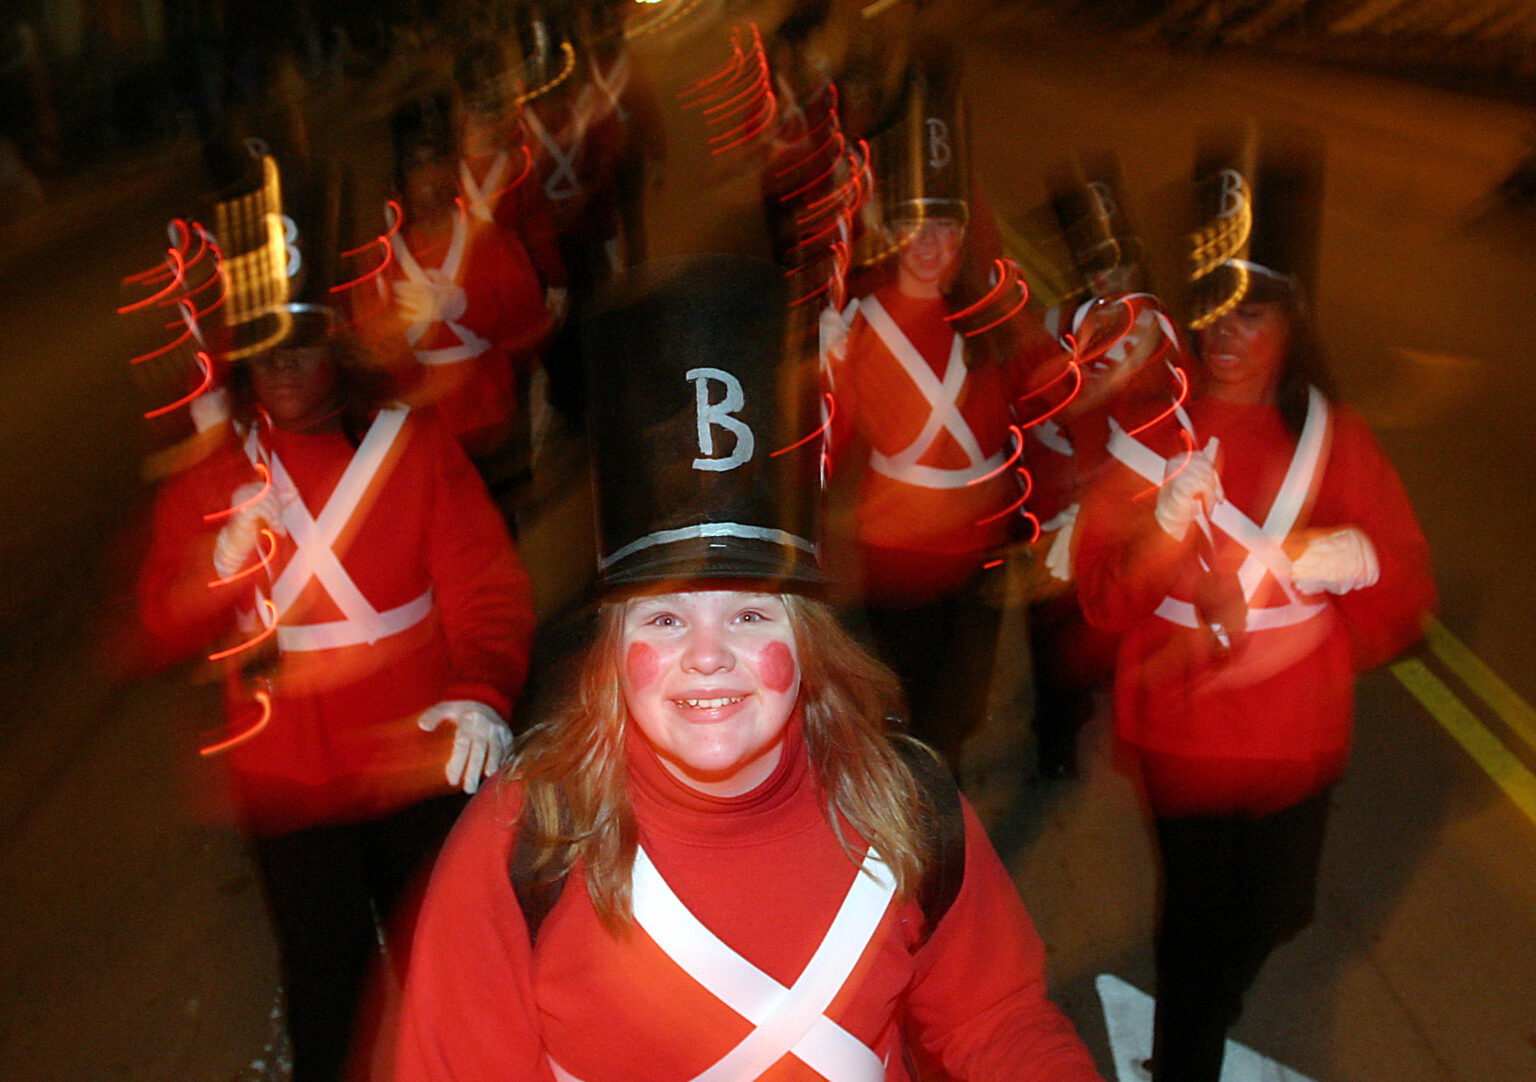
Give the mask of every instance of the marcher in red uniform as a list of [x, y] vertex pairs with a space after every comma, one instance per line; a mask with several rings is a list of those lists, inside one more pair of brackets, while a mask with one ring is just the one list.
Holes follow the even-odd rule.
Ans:
[[[1118, 166], [1110, 155], [1083, 155], [1051, 172], [1052, 208], [1081, 286], [1045, 315], [1044, 325], [1060, 338], [1061, 357], [1073, 356], [1081, 383], [1060, 378], [1042, 406], [1058, 404], [1068, 389], [1076, 393], [1047, 419], [1027, 429], [1023, 458], [1031, 478], [1030, 509], [1041, 522], [1041, 535], [1034, 547], [1044, 566], [1028, 611], [1038, 772], [1045, 778], [1067, 778], [1076, 773], [1078, 732], [1093, 713], [1095, 692], [1111, 683], [1118, 636], [1086, 622], [1076, 598], [1072, 569], [1072, 540], [1081, 498], [1106, 466], [1110, 418], [1129, 432], [1173, 409], [1187, 394], [1184, 341], [1149, 286], [1141, 240], [1130, 224]], [[1049, 380], [1061, 369], [1061, 361], [1047, 358], [1038, 366]], [[1047, 353], [1055, 343], [1040, 343]]]
[[[968, 339], [953, 320], [981, 290], [970, 288], [966, 250], [969, 213], [963, 119], [949, 66], [936, 62], [913, 73], [912, 108], [894, 133], [875, 144], [886, 220], [896, 248], [888, 281], [842, 314], [848, 333], [827, 352], [828, 383], [833, 399], [833, 471], [854, 480], [852, 537], [859, 567], [858, 595], [875, 640], [907, 689], [914, 732], [958, 764], [960, 743], [985, 717], [999, 627], [999, 611], [977, 596], [978, 574], [1015, 534], [1024, 489], [1014, 468], [1013, 404], [1031, 389], [1008, 326]], [[897, 148], [923, 147], [915, 163], [901, 159]]]
[[559, 249], [552, 210], [536, 172], [516, 99], [514, 81], [501, 42], [485, 38], [468, 46], [455, 65], [455, 118], [460, 153], [459, 174], [461, 196], [470, 215], [482, 222], [494, 221], [521, 241], [544, 289], [547, 308], [558, 322], [565, 309], [567, 277]]
[[[229, 378], [234, 420], [218, 450], [167, 483], [155, 507], [153, 546], [139, 586], [143, 624], [165, 653], [184, 656], [232, 639], [255, 643], [231, 655], [226, 689], [228, 732], [209, 752], [223, 755], [242, 822], [251, 831], [280, 946], [296, 1080], [339, 1080], [355, 1011], [378, 946], [377, 918], [388, 918], [449, 829], [467, 793], [496, 769], [511, 740], [506, 721], [526, 675], [534, 618], [530, 581], [481, 482], [452, 437], [432, 418], [380, 402], [371, 373], [330, 330], [325, 313], [301, 310], [284, 314], [293, 327], [276, 347], [234, 363]], [[401, 965], [411, 932], [391, 938], [392, 958]]]
[[[615, 352], [594, 402], [606, 593], [579, 686], [566, 708], [535, 731], [502, 781], [477, 797], [444, 851], [427, 896], [406, 990], [396, 1077], [403, 1082], [504, 1078], [639, 1082], [676, 1078], [910, 1080], [913, 1056], [939, 1063], [955, 1079], [1082, 1082], [1099, 1078], [1084, 1047], [1045, 994], [1042, 949], [1004, 869], [945, 771], [924, 749], [904, 756], [883, 727], [898, 694], [894, 678], [849, 640], [826, 605], [801, 594], [818, 578], [810, 523], [783, 487], [803, 472], [779, 441], [797, 429], [784, 419], [777, 382], [786, 292], [781, 268], [719, 257], [674, 274], [659, 271], [595, 324], [594, 347], [621, 341], [640, 347]], [[954, 830], [949, 845], [934, 840], [942, 822]]]
[[1310, 921], [1330, 787], [1343, 772], [1350, 745], [1353, 676], [1411, 644], [1434, 597], [1427, 546], [1397, 475], [1361, 417], [1327, 393], [1308, 325], [1303, 288], [1315, 239], [1316, 170], [1300, 159], [1257, 157], [1250, 145], [1205, 156], [1196, 172], [1208, 197], [1196, 263], [1198, 349], [1207, 384], [1186, 415], [1131, 437], [1116, 431], [1108, 448], [1119, 464], [1085, 502], [1077, 524], [1076, 567], [1082, 608], [1099, 625], [1123, 632], [1115, 683], [1117, 736], [1139, 761], [1159, 842], [1165, 894], [1156, 939], [1158, 982], [1152, 1077], [1160, 1082], [1217, 1082], [1226, 1033], [1267, 956]]
[[392, 258], [389, 272], [377, 280], [393, 304], [364, 326], [373, 345], [389, 357], [403, 354], [402, 395], [411, 405], [431, 405], [482, 470], [495, 493], [504, 476], [497, 463], [511, 435], [517, 403], [517, 372], [534, 364], [534, 351], [552, 327], [541, 284], [518, 238], [468, 213], [458, 199], [458, 164], [446, 97], [436, 96], [403, 107], [393, 119], [404, 222], [391, 240]]

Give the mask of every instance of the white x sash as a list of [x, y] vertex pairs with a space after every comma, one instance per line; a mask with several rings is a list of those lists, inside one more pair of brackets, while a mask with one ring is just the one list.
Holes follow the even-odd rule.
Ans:
[[[426, 365], [445, 365], [470, 360], [485, 352], [490, 343], [459, 323], [451, 321], [442, 321], [459, 339], [459, 345], [432, 349], [414, 349], [431, 325], [429, 321], [418, 321], [408, 326], [405, 335], [419, 362]], [[441, 280], [457, 286], [468, 241], [468, 217], [461, 213], [456, 218], [448, 252], [438, 272]], [[427, 289], [438, 290], [441, 282], [434, 281], [418, 263], [401, 233], [396, 233], [390, 241], [394, 257], [409, 280]]]
[[[1006, 462], [1002, 448], [988, 459], [956, 405], [967, 375], [962, 336], [954, 334], [942, 382], [877, 299], [870, 295], [858, 303], [868, 323], [931, 407], [930, 415], [919, 435], [904, 449], [891, 457], [872, 451], [870, 461], [875, 471], [916, 486], [937, 489], [958, 489], [999, 469]], [[942, 430], [948, 432], [968, 458], [969, 466], [962, 469], [945, 469], [919, 464], [919, 460], [932, 448]]]
[[[345, 619], [314, 624], [279, 625], [278, 644], [286, 652], [331, 649], [374, 642], [405, 630], [424, 619], [432, 609], [431, 587], [417, 599], [381, 613], [371, 604], [349, 576], [333, 548], [376, 477], [401, 431], [408, 409], [397, 407], [380, 410], [317, 519], [311, 516], [284, 464], [276, 454], [269, 455], [274, 485], [284, 494], [282, 522], [297, 549], [272, 587], [272, 600], [280, 614], [288, 611], [311, 581], [320, 582]], [[258, 452], [254, 430], [246, 441], [247, 454], [255, 461]]]
[[574, 131], [568, 150], [546, 127], [532, 108], [523, 114], [527, 125], [549, 154], [555, 167], [545, 181], [546, 197], [555, 200], [566, 200], [581, 194], [582, 185], [575, 167], [576, 160], [581, 151], [585, 135], [587, 94], [583, 92], [578, 98], [571, 123], [561, 132]]
[[511, 162], [505, 151], [499, 151], [495, 157], [483, 183], [477, 182], [467, 161], [461, 160], [459, 164], [460, 182], [470, 214], [482, 222], [491, 222], [493, 218], [493, 203], [504, 187], [511, 171]]
[[[895, 892], [894, 879], [872, 847], [815, 954], [791, 987], [786, 988], [726, 945], [681, 903], [642, 848], [638, 850], [631, 879], [635, 920], [666, 954], [704, 988], [757, 1027], [745, 1039], [689, 1082], [751, 1082], [789, 1052], [830, 1082], [883, 1082], [886, 1065], [872, 1050], [823, 1014], [847, 981], [878, 928]], [[569, 1073], [552, 1064], [561, 1082], [578, 1082]]]
[[589, 64], [590, 82], [606, 97], [618, 119], [622, 122], [628, 120], [628, 113], [623, 107], [620, 99], [630, 77], [630, 63], [628, 51], [620, 54], [610, 70], [611, 74], [605, 72], [600, 62], [594, 57]]
[[[1329, 408], [1325, 397], [1314, 387], [1309, 389], [1308, 413], [1295, 452], [1262, 527], [1228, 501], [1220, 501], [1210, 512], [1210, 522], [1248, 550], [1237, 575], [1245, 597], [1250, 603], [1266, 574], [1271, 574], [1289, 599], [1285, 605], [1249, 610], [1246, 626], [1249, 631], [1294, 625], [1319, 614], [1327, 603], [1303, 601], [1291, 586], [1291, 564], [1281, 545], [1294, 526], [1320, 475], [1328, 443]], [[1129, 435], [1111, 417], [1108, 450], [1118, 460], [1154, 485], [1162, 484], [1168, 461]], [[1156, 614], [1174, 623], [1191, 628], [1200, 626], [1198, 614], [1191, 603], [1168, 597], [1160, 605]]]

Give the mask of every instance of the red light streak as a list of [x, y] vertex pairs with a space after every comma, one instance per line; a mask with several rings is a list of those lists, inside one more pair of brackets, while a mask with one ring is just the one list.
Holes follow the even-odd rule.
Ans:
[[[797, 198], [818, 185], [833, 175], [839, 163], [843, 161], [844, 148], [846, 147], [846, 139], [840, 132], [836, 132], [829, 138], [828, 143], [835, 139], [841, 143], [838, 150], [825, 169], [800, 187], [779, 197], [784, 202]], [[796, 166], [815, 159], [822, 152], [820, 147], [816, 151], [797, 162]]]
[[205, 514], [203, 518], [205, 522], [211, 523], [222, 518], [228, 517], [261, 501], [270, 492], [272, 485], [272, 476], [269, 468], [264, 462], [256, 462], [253, 466], [254, 470], [259, 474], [263, 483], [263, 489], [249, 499], [225, 509]]
[[199, 754], [204, 757], [214, 755], [228, 750], [253, 738], [265, 728], [271, 719], [272, 711], [270, 694], [264, 690], [256, 690], [253, 696], [262, 706], [262, 716], [249, 728], [243, 732], [225, 740], [201, 748]]
[[208, 655], [208, 660], [213, 661], [221, 660], [254, 647], [275, 634], [277, 629], [278, 612], [274, 603], [269, 598], [261, 598], [260, 605], [269, 613], [272, 622], [268, 624], [257, 635], [232, 647]]
[[[1082, 372], [1074, 355], [1069, 361], [1062, 374], [1054, 378], [1048, 383], [1024, 397], [1032, 397], [1045, 393], [1058, 382], [1069, 375], [1075, 377], [1075, 384], [1072, 391], [1057, 405], [1046, 412], [1022, 424], [1025, 429], [1041, 423], [1060, 412], [1073, 401], [1082, 388], [1083, 380]], [[1075, 354], [1076, 344], [1069, 334], [1073, 349]]]
[[1007, 291], [1017, 285], [1020, 289], [1020, 294], [1015, 304], [1003, 315], [981, 327], [965, 330], [964, 337], [973, 337], [992, 329], [1012, 318], [1027, 304], [1030, 294], [1027, 281], [1023, 278], [1016, 263], [1009, 259], [995, 259], [997, 282], [986, 295], [966, 308], [945, 317], [949, 321], [959, 320], [982, 310], [993, 303]]
[[755, 107], [755, 103], [767, 92], [768, 74], [765, 68], [760, 68], [755, 72], [750, 83], [726, 99], [703, 108], [704, 114], [712, 119], [719, 119], [713, 115], [735, 112], [739, 108], [743, 109]]
[[1188, 379], [1183, 370], [1176, 366], [1172, 366], [1172, 372], [1179, 384], [1179, 390], [1172, 405], [1166, 410], [1126, 433], [1127, 436], [1134, 436], [1160, 422], [1176, 412], [1179, 407], [1186, 401], [1189, 391]]
[[212, 383], [212, 366], [207, 354], [199, 350], [195, 359], [203, 371], [203, 375], [200, 385], [194, 390], [185, 396], [167, 405], [148, 411], [143, 415], [146, 420], [167, 414], [187, 404], [210, 388]]
[[835, 402], [833, 396], [827, 392], [823, 392], [826, 416], [822, 424], [805, 436], [791, 444], [770, 453], [770, 457], [776, 457], [803, 446], [828, 430], [835, 412]]
[[771, 91], [766, 93], [759, 117], [752, 118], [723, 135], [712, 138], [710, 143], [722, 138], [726, 138], [738, 131], [751, 126], [755, 121], [757, 126], [731, 142], [711, 149], [711, 154], [719, 154], [741, 146], [755, 138], [768, 128], [777, 114], [777, 98]]
[[1135, 500], [1141, 500], [1154, 493], [1158, 492], [1162, 486], [1167, 484], [1180, 474], [1188, 465], [1194, 452], [1194, 443], [1193, 438], [1187, 429], [1180, 428], [1180, 437], [1185, 446], [1184, 459], [1173, 472], [1166, 475], [1161, 483], [1154, 484], [1131, 497]]
[[117, 314], [124, 314], [157, 304], [164, 298], [170, 296], [182, 285], [185, 265], [182, 254], [175, 248], [167, 249], [167, 264], [171, 272], [171, 279], [163, 288], [147, 297], [120, 307], [116, 310]]
[[[330, 287], [329, 292], [336, 293], [347, 291], [369, 280], [382, 275], [393, 262], [393, 253], [391, 241], [400, 229], [403, 213], [398, 202], [392, 199], [386, 202], [388, 224], [385, 232], [366, 243], [353, 249], [341, 253], [342, 258], [350, 258], [358, 255], [377, 245], [382, 248], [383, 258], [377, 266], [350, 281]], [[527, 147], [522, 148], [527, 156]], [[531, 157], [527, 160], [531, 166]]]
[[[189, 340], [194, 335], [191, 324], [186, 324], [181, 334], [168, 343], [145, 354], [131, 358], [129, 363], [134, 366], [172, 351]], [[167, 326], [175, 326], [174, 322]]]
[[[842, 140], [846, 146], [846, 138], [834, 127], [816, 147], [787, 165], [774, 171], [774, 178], [782, 178], [800, 168], [807, 162], [817, 159], [834, 140]], [[824, 126], [829, 126], [836, 122], [836, 113], [829, 113], [803, 135], [797, 142], [808, 141], [815, 135], [816, 131]], [[779, 197], [785, 199], [791, 198], [799, 192]], [[836, 155], [840, 157], [842, 153], [841, 146]]]
[[713, 83], [723, 79], [727, 80], [742, 69], [745, 59], [737, 34], [733, 32], [731, 36], [732, 48], [732, 56], [719, 71], [702, 77], [689, 86], [683, 88], [679, 93], [679, 98], [694, 94], [706, 97], [706, 89]]
[[983, 525], [1005, 517], [1020, 509], [1032, 493], [1033, 484], [1032, 479], [1027, 470], [1021, 468], [1017, 471], [1025, 485], [1025, 491], [1011, 504], [1003, 510], [976, 520], [975, 525]]
[[1014, 435], [1014, 450], [1008, 459], [997, 467], [981, 477], [971, 479], [965, 483], [966, 487], [984, 483], [1013, 466], [1022, 453], [1023, 439], [1022, 431], [1015, 425], [1009, 425], [1008, 430]]
[[277, 543], [276, 535], [271, 529], [264, 527], [259, 531], [258, 539], [264, 537], [269, 545], [264, 553], [258, 545], [258, 562], [227, 577], [212, 580], [207, 583], [209, 588], [218, 588], [241, 580], [269, 567], [276, 553]]

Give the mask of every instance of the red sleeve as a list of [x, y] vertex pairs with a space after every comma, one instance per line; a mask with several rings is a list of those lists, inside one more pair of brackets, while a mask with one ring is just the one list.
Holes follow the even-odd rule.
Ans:
[[538, 277], [527, 251], [518, 236], [494, 224], [482, 225], [477, 235], [474, 263], [468, 268], [469, 281], [486, 300], [489, 310], [494, 311], [494, 321], [490, 326], [472, 328], [514, 356], [537, 346], [552, 330], [552, 322]]
[[532, 951], [521, 910], [510, 884], [508, 868], [521, 790], [498, 780], [479, 793], [459, 818], [436, 863], [417, 924], [403, 996], [394, 1067], [394, 1082], [485, 1082], [496, 1079], [541, 1080], [551, 1078], [539, 1036], [532, 977]]
[[242, 452], [232, 443], [167, 480], [156, 497], [148, 550], [136, 584], [138, 618], [146, 637], [138, 656], [153, 668], [174, 663], [207, 649], [232, 628], [238, 604], [249, 601], [249, 580], [219, 586], [213, 563], [214, 543], [223, 520], [210, 523], [203, 516], [227, 509], [235, 489], [258, 478]]
[[916, 1037], [924, 1051], [936, 1058], [953, 1079], [975, 1082], [1102, 1082], [1093, 1060], [1069, 1021], [1047, 997], [1044, 948], [1007, 872], [992, 847], [971, 807], [965, 804], [966, 860], [964, 883], [954, 902], [916, 958], [916, 975], [908, 1003]]
[[1313, 510], [1312, 522], [1318, 525], [1355, 525], [1369, 538], [1378, 558], [1380, 574], [1376, 584], [1332, 599], [1349, 627], [1357, 671], [1382, 664], [1412, 644], [1423, 634], [1423, 617], [1436, 606], [1437, 596], [1431, 571], [1428, 545], [1412, 509], [1401, 480], [1363, 418], [1348, 407], [1338, 405], [1326, 483]]
[[444, 698], [481, 701], [507, 718], [527, 676], [535, 619], [531, 581], [499, 515], [467, 457], [442, 426], [418, 416], [416, 437], [435, 458], [431, 537], [427, 557], [434, 598], [449, 646], [451, 669]]

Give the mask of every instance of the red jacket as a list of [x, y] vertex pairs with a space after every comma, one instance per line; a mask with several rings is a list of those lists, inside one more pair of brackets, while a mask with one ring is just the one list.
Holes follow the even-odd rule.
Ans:
[[[1347, 407], [1334, 405], [1331, 439], [1314, 500], [1296, 528], [1357, 526], [1372, 541], [1381, 568], [1377, 584], [1341, 595], [1307, 595], [1303, 600], [1320, 608], [1309, 620], [1244, 633], [1224, 660], [1205, 629], [1181, 625], [1157, 614], [1165, 599], [1192, 602], [1201, 576], [1198, 527], [1192, 526], [1182, 544], [1171, 539], [1154, 520], [1155, 486], [1116, 462], [1084, 502], [1077, 526], [1076, 570], [1081, 604], [1090, 621], [1124, 632], [1117, 667], [1115, 711], [1117, 733], [1164, 772], [1152, 778], [1154, 803], [1166, 810], [1277, 810], [1332, 781], [1346, 758], [1352, 722], [1352, 683], [1355, 672], [1381, 663], [1414, 642], [1435, 596], [1427, 545], [1398, 476], [1361, 417]], [[1298, 444], [1272, 405], [1241, 406], [1203, 397], [1189, 407], [1198, 446], [1220, 437], [1219, 466], [1225, 501], [1263, 524]], [[1249, 603], [1249, 624], [1263, 609], [1288, 602], [1274, 574], [1266, 571]], [[1139, 437], [1163, 456], [1184, 453], [1178, 427], [1166, 422]], [[1213, 551], [1216, 567], [1234, 568], [1248, 551], [1218, 528]]]
[[[550, 1060], [585, 1082], [645, 1082], [693, 1077], [750, 1039], [766, 1040], [766, 1067], [742, 1070], [741, 1078], [808, 1080], [822, 1077], [701, 983], [640, 924], [626, 938], [615, 937], [599, 924], [577, 869], [531, 945], [507, 872], [522, 793], [511, 782], [486, 789], [461, 818], [436, 868], [418, 928], [405, 995], [396, 1062], [397, 1082], [554, 1078]], [[901, 1041], [915, 1039], [958, 1080], [1090, 1082], [1099, 1078], [1082, 1043], [1045, 994], [1044, 952], [1007, 874], [968, 808], [965, 881], [959, 895], [930, 937], [922, 939], [922, 912], [915, 902], [875, 902], [873, 935], [835, 943], [852, 949], [815, 1002], [821, 1041], [891, 1082], [910, 1079]], [[755, 791], [732, 799], [709, 798], [675, 781], [638, 737], [628, 740], [628, 760], [640, 845], [670, 892], [720, 946], [705, 953], [748, 971], [749, 986], [790, 988], [809, 978], [806, 971], [856, 880], [871, 885], [833, 835], [798, 737], [792, 735], [779, 769]], [[856, 852], [865, 846], [844, 823]]]
[[[219, 585], [211, 556], [219, 522], [207, 523], [203, 515], [229, 508], [232, 491], [257, 477], [246, 452], [232, 440], [213, 457], [169, 481], [157, 500], [151, 552], [139, 584], [142, 620], [165, 654], [205, 652], [252, 637], [254, 626], [236, 627], [258, 587], [279, 603], [278, 659], [271, 677], [271, 718], [255, 736], [225, 752], [239, 804], [255, 830], [276, 833], [322, 822], [370, 818], [450, 789], [443, 774], [453, 737], [451, 725], [425, 734], [414, 723], [420, 711], [442, 700], [477, 700], [507, 718], [526, 675], [535, 614], [530, 581], [478, 476], [447, 432], [428, 418], [406, 415], [346, 522], [329, 545], [304, 538], [310, 521], [323, 534], [331, 523], [324, 511], [352, 461], [384, 445], [379, 435], [356, 452], [340, 433], [309, 435], [273, 431], [266, 447], [281, 489], [299, 502], [283, 512], [290, 534], [280, 540], [270, 571]], [[234, 655], [226, 683], [227, 737], [252, 731], [264, 712], [236, 668], [242, 655]], [[376, 429], [398, 418], [397, 410], [381, 412]], [[309, 576], [295, 558], [300, 554], [318, 570]], [[338, 598], [337, 590], [359, 593], [364, 602]], [[335, 645], [316, 649], [324, 635]]]
[[[843, 349], [829, 361], [834, 407], [833, 457], [837, 470], [858, 470], [856, 534], [863, 562], [866, 593], [872, 599], [916, 604], [943, 596], [963, 585], [1010, 535], [1022, 488], [1010, 463], [1012, 402], [1024, 393], [1024, 382], [1016, 366], [986, 365], [966, 369], [955, 347], [959, 337], [944, 318], [950, 312], [947, 299], [911, 299], [890, 285], [861, 302]], [[879, 331], [882, 310], [914, 351], [904, 364]], [[952, 387], [944, 388], [945, 372], [953, 372]], [[941, 413], [950, 423], [933, 425]]]

